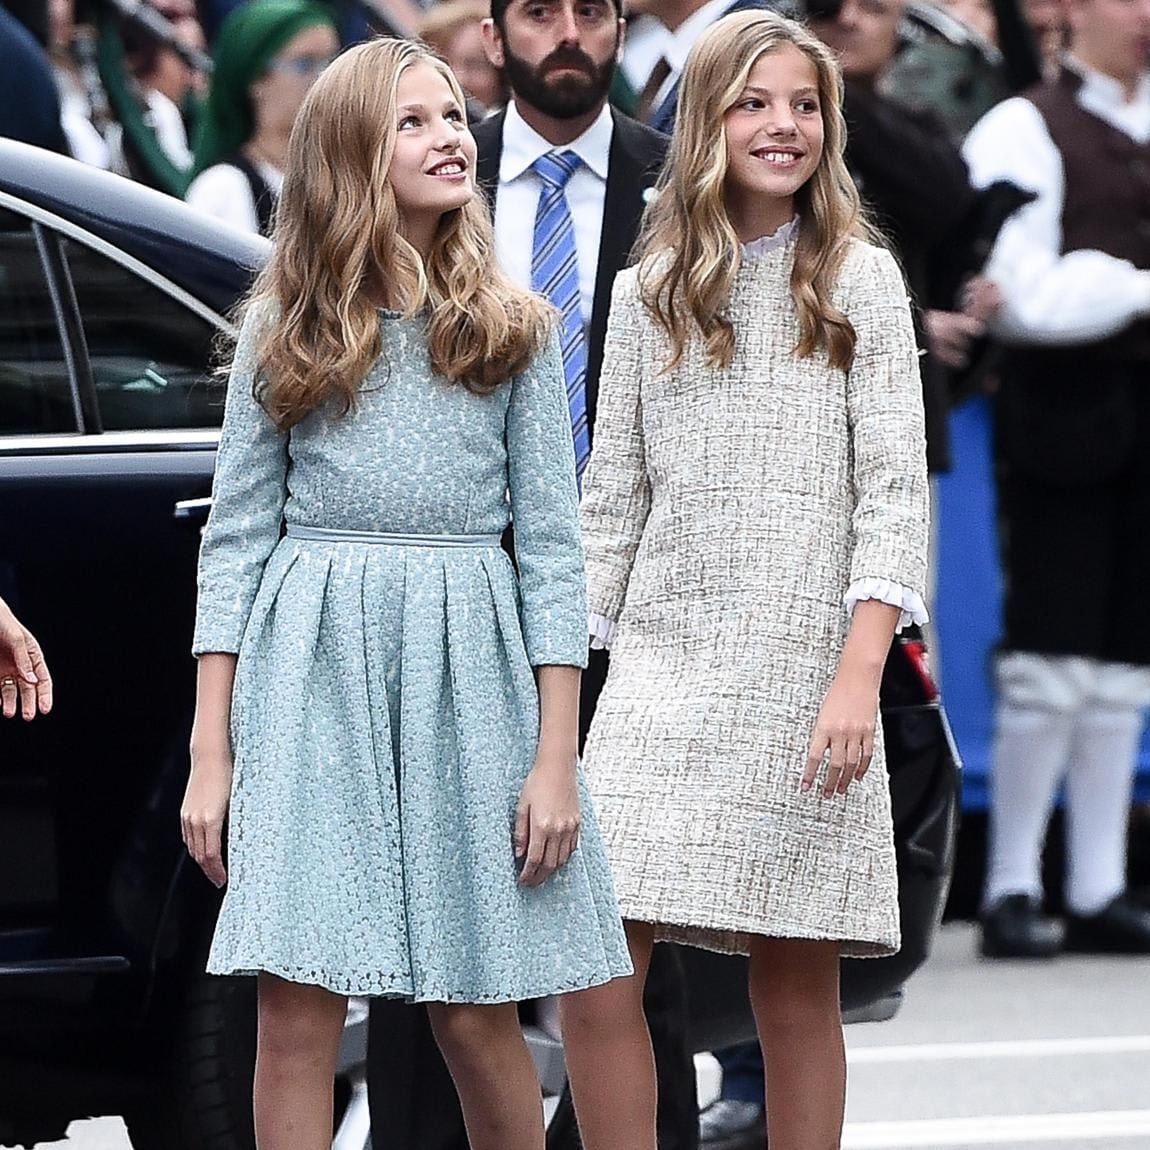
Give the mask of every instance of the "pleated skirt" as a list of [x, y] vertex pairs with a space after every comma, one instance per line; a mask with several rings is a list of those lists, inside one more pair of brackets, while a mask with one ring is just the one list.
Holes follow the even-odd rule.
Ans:
[[420, 1001], [489, 1003], [520, 1000], [602, 984], [631, 970], [602, 839], [582, 776], [583, 824], [579, 848], [565, 867], [537, 889], [520, 887], [511, 834], [520, 789], [535, 760], [539, 698], [521, 634], [516, 575], [500, 547], [439, 548], [283, 539], [267, 566], [239, 653], [231, 713], [235, 768], [228, 834], [228, 884], [207, 968], [214, 973], [267, 973], [345, 994], [391, 996]]

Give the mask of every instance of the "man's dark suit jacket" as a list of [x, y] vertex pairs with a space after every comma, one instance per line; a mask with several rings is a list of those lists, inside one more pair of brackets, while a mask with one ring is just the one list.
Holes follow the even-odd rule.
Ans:
[[[374, 1145], [383, 1150], [461, 1150], [466, 1144], [458, 1104], [443, 1062], [435, 1046], [424, 1008], [380, 1000], [372, 1005], [368, 1071]], [[629, 264], [649, 190], [654, 185], [666, 154], [667, 137], [615, 111], [592, 317], [588, 333], [587, 410], [592, 440], [612, 287], [617, 272]], [[693, 1065], [683, 1039], [682, 1022], [685, 1015], [685, 985], [675, 949], [659, 946], [652, 961], [645, 999], [659, 1074], [660, 1103], [659, 1141], [668, 1150], [694, 1150], [699, 1145]], [[477, 182], [495, 209], [505, 116], [500, 113], [471, 126], [478, 146]], [[580, 741], [584, 737], [607, 670], [605, 652], [595, 651], [583, 677], [580, 712]], [[568, 1150], [579, 1145], [568, 1094], [548, 1132], [548, 1146], [554, 1150]], [[526, 220], [524, 242], [530, 243], [533, 220]]]

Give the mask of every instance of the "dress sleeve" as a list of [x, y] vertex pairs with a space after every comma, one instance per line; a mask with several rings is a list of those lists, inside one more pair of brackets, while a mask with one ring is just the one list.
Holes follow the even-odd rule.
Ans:
[[584, 561], [579, 529], [574, 447], [559, 342], [555, 336], [527, 370], [513, 380], [506, 424], [510, 502], [521, 595], [521, 616], [527, 657], [532, 666], [553, 665], [586, 666], [588, 645]]
[[201, 547], [198, 574], [198, 603], [192, 654], [212, 652], [238, 653], [266, 563], [279, 540], [285, 499], [288, 462], [288, 437], [277, 429], [253, 395], [256, 366], [256, 342], [264, 319], [250, 309], [241, 330], [228, 383], [223, 426], [216, 462], [212, 506]]
[[851, 431], [856, 505], [853, 517], [854, 545], [849, 583], [870, 579], [887, 581], [922, 597], [925, 588], [928, 549], [929, 501], [922, 391], [910, 304], [901, 272], [890, 253], [871, 248], [864, 267], [859, 268], [848, 308], [857, 336], [854, 362], [847, 376], [847, 403]]
[[645, 460], [641, 405], [642, 358], [640, 332], [647, 320], [638, 295], [637, 275], [632, 271], [619, 274], [614, 285], [601, 373], [593, 450], [584, 480], [581, 520], [588, 567], [588, 599], [590, 611], [608, 621], [616, 621], [621, 611], [635, 557], [649, 512], [651, 495]]

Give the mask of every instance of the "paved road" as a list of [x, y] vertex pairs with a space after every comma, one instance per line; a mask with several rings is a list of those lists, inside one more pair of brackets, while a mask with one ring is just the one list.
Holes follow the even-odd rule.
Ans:
[[851, 1079], [848, 1128], [843, 1150], [1018, 1148], [1056, 1144], [1075, 1150], [1150, 1150], [1150, 959], [1063, 958], [1050, 964], [978, 961], [970, 927], [945, 928], [931, 963], [911, 985], [903, 1011], [891, 1023], [850, 1028]]
[[[944, 928], [933, 960], [911, 985], [904, 1009], [893, 1022], [849, 1027], [851, 1082], [845, 1150], [1027, 1150], [1045, 1145], [1075, 1150], [1150, 1150], [1150, 959], [1063, 959], [1051, 964], [983, 963], [975, 957], [972, 929], [960, 926]], [[122, 1126], [116, 1118], [75, 1124], [67, 1141], [51, 1144], [52, 1150], [131, 1150]], [[700, 1086], [704, 1095], [715, 1087], [713, 1067], [701, 1062]]]

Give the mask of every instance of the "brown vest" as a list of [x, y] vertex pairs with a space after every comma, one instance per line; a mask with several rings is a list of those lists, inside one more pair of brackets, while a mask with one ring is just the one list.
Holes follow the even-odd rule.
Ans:
[[[1080, 250], [1097, 250], [1132, 262], [1138, 269], [1150, 269], [1150, 143], [1141, 144], [1080, 106], [1076, 98], [1083, 79], [1065, 68], [1057, 79], [1035, 90], [1027, 96], [1038, 109], [1062, 158], [1064, 173], [1064, 203], [1062, 215], [1062, 254]], [[1123, 359], [1150, 360], [1150, 321], [1142, 320], [1106, 344], [1105, 353]]]
[[[1074, 485], [1102, 482], [1123, 471], [1135, 451], [1146, 450], [1150, 427], [1142, 426], [1138, 393], [1150, 385], [1150, 320], [1140, 320], [1111, 338], [1075, 346], [1018, 348], [1010, 353], [997, 405], [999, 446], [1003, 459], [1019, 471], [1048, 481]], [[1132, 262], [1139, 269], [1150, 269], [1150, 144], [1140, 144], [1080, 106], [1076, 100], [1082, 79], [1065, 68], [1058, 78], [1027, 95], [1042, 116], [1063, 163], [1062, 253], [1094, 249]]]

